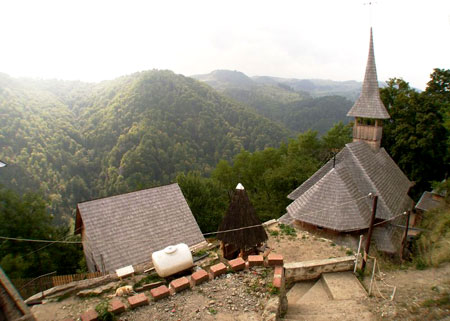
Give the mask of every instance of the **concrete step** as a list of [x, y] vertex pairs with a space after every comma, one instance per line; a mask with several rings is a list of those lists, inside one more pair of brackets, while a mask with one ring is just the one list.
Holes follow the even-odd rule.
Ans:
[[368, 312], [367, 307], [360, 303], [354, 300], [338, 300], [340, 301], [328, 300], [330, 301], [315, 302], [298, 303], [294, 305], [288, 305], [287, 315], [291, 316], [292, 315], [314, 315], [337, 314], [344, 314], [359, 313]]
[[319, 280], [315, 282], [313, 286], [302, 296], [294, 303], [295, 302], [291, 302], [294, 304], [307, 303], [324, 303], [330, 301], [331, 299], [328, 293], [325, 289], [321, 280], [320, 278]]
[[299, 282], [294, 285], [287, 293], [287, 299], [289, 304], [291, 304], [295, 303], [306, 293], [312, 288], [316, 281], [302, 281], [304, 282]]
[[290, 316], [292, 315], [287, 315], [280, 320], [291, 321], [375, 321], [376, 319], [371, 312], [363, 312], [361, 313], [336, 313], [332, 314], [314, 315], [298, 315]]
[[332, 299], [337, 300], [341, 300], [358, 299], [367, 297], [367, 293], [359, 281], [356, 277], [352, 272], [339, 272], [335, 273], [326, 273], [322, 274], [321, 278], [326, 289]]

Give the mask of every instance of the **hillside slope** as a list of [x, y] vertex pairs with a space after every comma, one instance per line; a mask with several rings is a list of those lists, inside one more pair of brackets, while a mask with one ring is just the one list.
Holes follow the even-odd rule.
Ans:
[[139, 73], [96, 84], [75, 82], [16, 79], [0, 73], [0, 159], [10, 164], [5, 170], [0, 171], [0, 182], [6, 186], [22, 192], [29, 189], [42, 191], [51, 201], [56, 217], [70, 217], [76, 203], [87, 199], [130, 191], [150, 186], [168, 183], [174, 179], [177, 172], [196, 170], [207, 172], [221, 159], [230, 159], [242, 149], [254, 150], [277, 145], [291, 136], [288, 131], [275, 123], [226, 98], [207, 86], [195, 80], [166, 71], [153, 70]]

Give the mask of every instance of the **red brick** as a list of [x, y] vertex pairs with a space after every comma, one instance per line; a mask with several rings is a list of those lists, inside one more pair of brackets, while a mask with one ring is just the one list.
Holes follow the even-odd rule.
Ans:
[[166, 297], [170, 295], [170, 292], [166, 285], [162, 285], [158, 287], [150, 290], [150, 292], [152, 296], [155, 301]]
[[262, 255], [249, 255], [248, 258], [249, 267], [256, 266], [260, 266], [264, 265], [264, 259]]
[[183, 277], [176, 279], [169, 283], [172, 288], [174, 288], [175, 292], [179, 292], [189, 287], [190, 285], [189, 281], [186, 277]]
[[223, 263], [219, 263], [210, 267], [210, 271], [213, 277], [214, 278], [221, 275], [222, 274], [226, 273], [227, 269], [226, 265]]
[[270, 266], [274, 266], [283, 265], [283, 256], [279, 254], [272, 254], [272, 253], [268, 255], [268, 265]]
[[96, 311], [94, 310], [89, 310], [81, 314], [81, 321], [94, 321], [98, 320], [98, 315]]
[[133, 309], [140, 306], [147, 305], [149, 304], [149, 301], [147, 297], [144, 293], [139, 293], [141, 294], [138, 294], [128, 298], [128, 302], [129, 302], [131, 308]]
[[278, 276], [283, 277], [284, 273], [284, 270], [283, 266], [276, 266], [274, 269], [274, 276]]
[[125, 312], [126, 308], [123, 302], [120, 300], [116, 298], [110, 301], [110, 306], [109, 311], [115, 314], [119, 314]]
[[191, 279], [194, 285], [197, 285], [202, 283], [203, 282], [208, 280], [209, 278], [208, 273], [204, 270], [202, 269], [195, 272], [191, 275]]
[[278, 275], [274, 275], [273, 283], [272, 283], [274, 287], [279, 288], [281, 288], [282, 281], [282, 277]]
[[241, 258], [240, 257], [233, 260], [231, 260], [228, 262], [231, 267], [233, 271], [239, 271], [245, 269], [245, 261]]

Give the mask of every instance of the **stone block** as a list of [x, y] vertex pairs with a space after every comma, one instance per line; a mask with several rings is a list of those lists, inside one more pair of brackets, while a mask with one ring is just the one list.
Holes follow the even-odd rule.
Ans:
[[228, 262], [234, 272], [239, 271], [245, 269], [245, 261], [241, 258], [240, 257], [233, 260], [231, 260]]
[[128, 298], [128, 302], [129, 302], [131, 308], [133, 309], [144, 305], [148, 305], [149, 303], [149, 301], [147, 297], [144, 293], [140, 293], [138, 294]]
[[150, 292], [154, 300], [156, 301], [169, 296], [170, 294], [170, 292], [166, 285], [162, 285], [158, 287], [150, 290]]
[[210, 267], [210, 271], [213, 277], [214, 278], [219, 276], [225, 273], [226, 273], [227, 269], [226, 265], [223, 263], [219, 263]]
[[262, 255], [249, 255], [248, 258], [249, 267], [256, 266], [260, 266], [264, 265], [264, 259]]
[[193, 283], [193, 285], [197, 285], [202, 283], [203, 282], [208, 280], [209, 278], [208, 273], [204, 270], [202, 269], [195, 272], [191, 275], [191, 280]]
[[283, 256], [279, 254], [278, 254], [273, 253], [269, 254], [267, 258], [268, 258], [268, 265], [270, 266], [274, 266], [283, 265]]
[[117, 298], [115, 298], [110, 301], [110, 306], [109, 311], [115, 314], [119, 314], [125, 312], [126, 308], [125, 304], [120, 300]]
[[98, 315], [96, 311], [94, 310], [89, 310], [81, 314], [81, 321], [97, 321], [98, 319]]
[[170, 282], [170, 286], [176, 291], [174, 292], [179, 292], [189, 287], [190, 285], [189, 280], [185, 277], [181, 277]]

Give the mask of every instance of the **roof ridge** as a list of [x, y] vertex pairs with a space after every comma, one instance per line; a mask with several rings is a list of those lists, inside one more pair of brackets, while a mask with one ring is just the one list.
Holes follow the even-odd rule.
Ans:
[[113, 198], [119, 197], [123, 197], [125, 195], [142, 192], [150, 190], [154, 190], [159, 189], [171, 187], [171, 186], [176, 185], [179, 187], [178, 183], [174, 183], [163, 185], [146, 188], [134, 191], [123, 193], [115, 195], [108, 196], [96, 198], [93, 199], [80, 202], [77, 203], [77, 205], [86, 203], [96, 201]]

